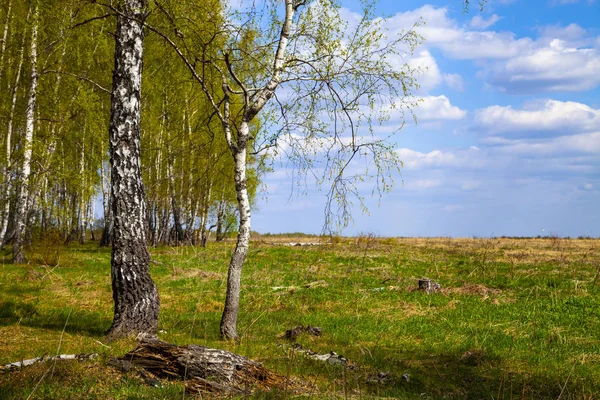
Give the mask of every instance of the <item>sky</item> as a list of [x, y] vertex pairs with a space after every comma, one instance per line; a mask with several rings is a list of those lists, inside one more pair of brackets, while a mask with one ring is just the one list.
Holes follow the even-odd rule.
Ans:
[[[409, 26], [420, 18], [426, 23], [418, 30], [425, 40], [408, 63], [424, 70], [418, 78], [421, 87], [416, 94], [423, 100], [415, 111], [418, 123], [407, 123], [394, 138], [396, 152], [405, 164], [392, 191], [382, 198], [372, 197], [369, 187], [363, 188], [369, 213], [354, 210], [352, 223], [340, 233], [347, 235], [366, 233], [382, 236], [435, 236], [468, 237], [557, 235], [562, 236], [600, 236], [600, 24], [600, 0], [489, 0], [481, 12], [477, 1], [472, 1], [469, 12], [465, 14], [461, 0], [421, 2], [408, 0], [383, 0], [378, 3], [379, 14], [389, 16], [388, 26], [391, 30]], [[272, 172], [264, 176], [264, 184], [253, 212], [252, 229], [261, 233], [305, 232], [320, 233], [323, 228], [326, 188], [308, 187], [304, 195], [292, 194], [292, 170], [275, 162]], [[361, 11], [359, 1], [340, 1], [348, 18]], [[400, 117], [388, 122], [400, 126]]]

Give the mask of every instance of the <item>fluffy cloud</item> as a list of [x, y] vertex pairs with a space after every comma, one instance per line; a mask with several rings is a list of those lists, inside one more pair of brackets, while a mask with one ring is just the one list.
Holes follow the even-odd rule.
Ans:
[[538, 29], [542, 38], [557, 39], [567, 42], [582, 45], [582, 40], [585, 40], [585, 43], [589, 44], [590, 42], [589, 38], [586, 38], [587, 34], [586, 30], [577, 24], [573, 23], [566, 26], [556, 25], [549, 25], [542, 27]]
[[451, 105], [450, 101], [445, 95], [438, 96], [427, 96], [423, 97], [417, 108], [413, 109], [418, 120], [423, 122], [430, 121], [453, 120], [458, 120], [462, 119], [466, 116], [467, 112], [455, 106]]
[[390, 19], [387, 26], [390, 30], [399, 32], [410, 27], [421, 18], [427, 23], [416, 28], [425, 39], [425, 48], [438, 48], [448, 57], [456, 59], [477, 61], [481, 69], [481, 75], [489, 85], [510, 93], [528, 93], [544, 91], [578, 91], [592, 89], [600, 84], [600, 38], [591, 36], [586, 30], [575, 24], [564, 27], [552, 26], [539, 29], [540, 37], [536, 39], [525, 37], [519, 38], [511, 32], [499, 32], [486, 30], [502, 17], [495, 14], [486, 19], [476, 15], [467, 26], [461, 26], [453, 19], [448, 16], [448, 10], [427, 5], [412, 11], [397, 14]]
[[559, 39], [553, 39], [549, 45], [510, 59], [505, 62], [495, 64], [485, 73], [486, 79], [491, 85], [512, 93], [522, 93], [558, 91], [577, 91], [593, 89], [600, 83], [600, 52], [593, 48], [579, 48], [569, 47], [566, 42]]
[[456, 91], [461, 92], [464, 90], [464, 81], [461, 75], [459, 74], [444, 74], [443, 79], [447, 86], [452, 89]]
[[600, 156], [600, 131], [595, 133], [572, 135], [574, 136], [564, 136], [543, 140], [533, 141], [521, 139], [522, 140], [511, 140], [504, 142], [498, 151], [502, 153], [508, 153], [513, 155], [542, 157], [549, 156], [571, 156], [574, 154], [586, 155], [585, 154]]
[[396, 154], [403, 161], [405, 168], [410, 169], [433, 168], [438, 168], [459, 167], [467, 165], [475, 167], [481, 166], [483, 161], [481, 157], [480, 150], [476, 147], [472, 147], [468, 149], [443, 151], [439, 150], [435, 150], [425, 153], [407, 148], [400, 148], [396, 150]]
[[[442, 76], [435, 59], [428, 50], [420, 50], [408, 63], [410, 67], [418, 71], [419, 75], [417, 79], [420, 86], [419, 93], [423, 93], [425, 94], [437, 86], [442, 82]], [[402, 64], [404, 60], [400, 60], [395, 64], [399, 63]]]
[[526, 137], [563, 136], [592, 131], [596, 130], [600, 131], [600, 110], [594, 109], [585, 104], [574, 102], [563, 102], [555, 100], [546, 100], [527, 103], [522, 109], [514, 109], [510, 106], [491, 106], [475, 112], [473, 129], [485, 135], [504, 135], [508, 137]]
[[[417, 20], [426, 22], [415, 30], [425, 38], [425, 47], [438, 48], [444, 52], [447, 56], [458, 59], [476, 60], [481, 58], [494, 59], [503, 59], [516, 56], [521, 53], [528, 50], [531, 46], [532, 42], [530, 38], [516, 39], [514, 34], [507, 32], [500, 33], [492, 31], [473, 31], [459, 26], [456, 21], [448, 17], [448, 10], [444, 8], [436, 8], [430, 5], [426, 5], [415, 10], [394, 15], [387, 23], [387, 27], [392, 31], [399, 31], [410, 28]], [[483, 19], [479, 24], [483, 25]]]
[[491, 15], [487, 20], [479, 15], [474, 16], [470, 22], [470, 27], [476, 29], [486, 29], [490, 27], [500, 20], [503, 17], [501, 17], [496, 14]]

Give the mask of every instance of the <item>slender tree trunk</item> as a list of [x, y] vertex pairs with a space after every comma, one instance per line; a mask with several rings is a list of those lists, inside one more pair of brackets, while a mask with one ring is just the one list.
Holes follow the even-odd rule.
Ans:
[[[38, 177], [38, 184], [34, 185], [34, 198], [39, 199], [39, 205], [42, 222], [40, 232], [40, 237], [44, 236], [47, 229], [47, 225], [48, 215], [52, 215], [47, 210], [48, 204], [47, 197], [49, 176], [57, 144], [58, 137], [60, 137], [65, 125], [49, 122], [50, 138], [46, 153], [40, 158], [43, 160], [39, 170], [42, 173]], [[60, 92], [62, 80], [62, 72], [64, 68], [64, 61], [68, 47], [66, 41], [65, 32], [72, 23], [76, 13], [71, 13], [69, 20], [64, 21], [61, 27], [59, 36], [62, 42], [62, 49], [57, 62], [57, 69], [59, 72], [55, 79], [53, 91], [53, 103], [57, 105], [60, 103]], [[75, 94], [71, 99], [69, 106], [70, 110], [76, 98], [80, 87], [79, 85]], [[98, 45], [96, 45], [92, 54], [95, 54]]]
[[207, 243], [209, 232], [207, 229], [208, 219], [208, 214], [210, 203], [213, 184], [212, 178], [210, 178], [208, 182], [208, 186], [206, 191], [202, 216], [203, 223], [201, 227], [201, 246], [205, 248]]
[[112, 209], [110, 201], [110, 183], [106, 185], [106, 175], [104, 165], [102, 162], [101, 167], [102, 191], [103, 199], [104, 221], [104, 225], [100, 242], [99, 247], [105, 247], [109, 246], [112, 242], [113, 222], [112, 213]]
[[85, 173], [85, 137], [86, 125], [84, 122], [83, 132], [83, 136], [81, 145], [80, 160], [80, 165], [79, 167], [81, 183], [79, 205], [79, 240], [80, 244], [84, 244], [86, 241], [87, 215], [86, 213], [87, 209], [87, 205], [86, 201], [85, 190], [86, 181], [84, 171]]
[[189, 236], [190, 244], [192, 245], [196, 245], [196, 223], [197, 215], [199, 204], [199, 200], [197, 197], [194, 203], [193, 203], [191, 215], [190, 222], [187, 229], [189, 232]]
[[3, 70], [4, 66], [4, 61], [6, 49], [6, 45], [7, 41], [10, 22], [12, 16], [11, 12], [12, 6], [12, 0], [9, 0], [8, 4], [7, 9], [6, 19], [4, 27], [1, 47], [0, 64], [0, 85], [2, 81]]
[[235, 164], [234, 175], [235, 186], [239, 212], [239, 230], [235, 249], [232, 255], [228, 271], [227, 291], [226, 296], [225, 306], [220, 326], [221, 335], [225, 338], [230, 339], [237, 339], [237, 318], [239, 310], [239, 304], [241, 284], [241, 277], [242, 267], [244, 263], [248, 252], [249, 246], [251, 227], [251, 215], [250, 204], [247, 190], [246, 167], [246, 152], [247, 142], [249, 135], [249, 126], [247, 121], [242, 121], [239, 128], [238, 143], [236, 147], [232, 149]]
[[111, 263], [111, 270], [114, 307], [114, 319], [112, 325], [106, 336], [111, 340], [133, 334], [142, 334], [156, 335], [160, 303], [157, 288], [149, 273], [149, 256], [146, 239], [146, 208], [140, 161], [140, 109], [142, 66], [144, 33], [142, 21], [147, 10], [147, 2], [143, 0], [125, 0], [119, 8], [124, 15], [118, 15], [115, 37], [115, 65], [113, 73], [113, 82], [111, 116], [109, 132], [111, 163], [111, 193], [114, 222], [114, 233]]
[[87, 206], [87, 217], [88, 225], [90, 232], [90, 239], [93, 241], [97, 240], [96, 239], [94, 230], [95, 212], [95, 208], [94, 199], [92, 198], [88, 201]]
[[12, 151], [12, 142], [11, 144], [14, 121], [15, 111], [18, 98], [18, 89], [20, 82], [24, 60], [24, 52], [25, 44], [23, 39], [20, 51], [16, 74], [14, 84], [12, 88], [12, 98], [7, 126], [6, 143], [6, 168], [4, 172], [4, 197], [3, 195], [4, 205], [2, 225], [0, 229], [0, 248], [2, 248], [6, 242], [6, 235], [10, 216], [11, 194], [13, 183], [13, 178], [11, 173]]
[[174, 170], [173, 165], [174, 161], [172, 156], [169, 154], [168, 163], [169, 185], [170, 196], [171, 198], [171, 205], [173, 217], [173, 227], [174, 233], [173, 237], [174, 243], [177, 247], [181, 243], [183, 236], [181, 221], [180, 210], [179, 205], [177, 199], [177, 194], [175, 188]]
[[17, 202], [15, 218], [15, 238], [13, 246], [13, 263], [22, 263], [25, 261], [24, 250], [24, 244], [25, 232], [27, 221], [27, 206], [29, 194], [29, 182], [31, 167], [32, 143], [33, 139], [38, 80], [37, 61], [37, 43], [38, 33], [39, 11], [37, 1], [34, 6], [30, 54], [31, 64], [31, 79], [26, 116], [26, 129], [22, 144], [23, 152], [23, 159], [19, 179], [19, 194], [17, 197]]
[[216, 241], [219, 242], [223, 241], [225, 233], [223, 229], [223, 221], [225, 210], [225, 208], [224, 189], [223, 189], [217, 210], [216, 235]]

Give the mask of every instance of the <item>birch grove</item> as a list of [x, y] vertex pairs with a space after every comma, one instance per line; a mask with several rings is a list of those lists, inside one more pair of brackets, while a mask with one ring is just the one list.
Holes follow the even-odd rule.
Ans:
[[415, 71], [406, 63], [393, 64], [388, 60], [407, 59], [421, 40], [410, 28], [397, 37], [387, 37], [368, 2], [361, 19], [350, 24], [341, 17], [340, 5], [333, 1], [273, 0], [265, 1], [266, 13], [230, 9], [225, 1], [125, 0], [105, 3], [70, 0], [51, 2], [2, 0], [1, 28], [0, 85], [8, 95], [0, 98], [0, 109], [6, 122], [2, 128], [0, 246], [11, 245], [15, 262], [25, 262], [31, 245], [84, 243], [102, 230], [100, 245], [111, 245], [114, 318], [108, 337], [116, 338], [134, 333], [156, 334], [160, 304], [158, 290], [150, 275], [148, 246], [207, 245], [210, 241], [236, 237], [228, 269], [227, 288], [220, 328], [222, 338], [237, 339], [242, 271], [250, 246], [252, 212], [262, 173], [271, 167], [270, 160], [283, 149], [299, 180], [308, 175], [325, 189], [324, 233], [332, 233], [350, 223], [352, 202], [365, 206], [357, 186], [370, 179], [377, 194], [391, 190], [392, 176], [402, 165], [393, 149], [393, 136], [377, 137], [371, 127], [386, 120], [394, 108], [410, 116], [412, 91], [416, 86]]
[[[83, 242], [97, 234], [106, 246], [112, 241], [112, 221], [109, 194], [103, 186], [111, 177], [106, 165], [109, 161], [107, 132], [110, 109], [110, 87], [114, 45], [110, 32], [114, 29], [115, 13], [106, 17], [106, 6], [67, 0], [59, 2], [19, 2], [4, 0], [0, 17], [0, 88], [7, 94], [0, 99], [0, 109], [4, 122], [0, 138], [2, 153], [0, 160], [0, 246], [8, 245], [16, 252], [17, 260], [26, 261], [29, 248], [39, 244]], [[150, 37], [146, 46], [150, 49], [145, 68], [150, 72], [144, 81], [146, 101], [141, 110], [145, 124], [141, 126], [142, 176], [146, 182], [148, 239], [152, 245], [205, 244], [209, 237], [215, 238], [217, 226], [224, 225], [219, 221], [233, 216], [231, 206], [227, 215], [218, 212], [221, 203], [235, 204], [235, 187], [227, 178], [233, 172], [233, 164], [224, 154], [226, 147], [214, 134], [216, 121], [211, 121], [204, 100], [190, 94], [191, 82], [185, 68], [175, 60], [169, 60], [170, 52], [157, 37]], [[39, 4], [36, 55], [32, 50], [35, 4]], [[255, 192], [258, 181], [251, 182], [251, 197]], [[36, 60], [37, 74], [32, 70]], [[30, 95], [35, 86], [35, 99]]]

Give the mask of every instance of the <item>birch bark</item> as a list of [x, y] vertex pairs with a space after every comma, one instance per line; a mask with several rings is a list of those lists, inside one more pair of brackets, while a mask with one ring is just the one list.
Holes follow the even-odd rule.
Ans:
[[[104, 226], [103, 228], [99, 246], [101, 247], [105, 247], [109, 246], [112, 242], [113, 223], [112, 214], [112, 208], [110, 204], [110, 182], [106, 181], [111, 179], [109, 177], [107, 180], [104, 161], [101, 165], [101, 180], [103, 201], [104, 221]], [[110, 173], [110, 169], [108, 172]]]
[[38, 80], [37, 61], [37, 46], [39, 15], [38, 3], [36, 2], [34, 6], [32, 25], [32, 31], [30, 52], [31, 72], [31, 79], [26, 114], [26, 124], [25, 135], [22, 142], [23, 154], [23, 159], [19, 174], [19, 192], [17, 198], [15, 220], [15, 238], [13, 246], [13, 263], [21, 263], [25, 262], [24, 249], [25, 230], [27, 221], [27, 206], [29, 194], [29, 180], [31, 168], [32, 143], [33, 139]]
[[1, 47], [0, 64], [0, 84], [1, 84], [3, 72], [4, 65], [4, 61], [6, 50], [6, 46], [8, 35], [9, 27], [12, 15], [11, 11], [12, 9], [12, 0], [9, 0], [7, 8], [7, 12], [6, 19], [4, 27]]
[[2, 225], [0, 229], [0, 248], [2, 248], [7, 240], [6, 236], [10, 214], [10, 204], [11, 206], [10, 196], [13, 184], [13, 178], [11, 175], [12, 151], [12, 136], [14, 121], [15, 111], [18, 98], [18, 88], [20, 83], [24, 60], [25, 39], [24, 38], [21, 46], [14, 84], [11, 89], [12, 98], [7, 126], [6, 145], [6, 168], [4, 172], [4, 205]]
[[225, 338], [230, 339], [238, 339], [237, 328], [237, 319], [239, 311], [239, 305], [241, 286], [241, 274], [243, 265], [246, 259], [249, 247], [251, 228], [251, 215], [250, 204], [247, 190], [246, 167], [247, 143], [249, 136], [249, 126], [248, 122], [244, 120], [240, 125], [237, 145], [232, 150], [232, 154], [235, 162], [234, 173], [235, 187], [239, 213], [239, 227], [235, 250], [231, 258], [228, 270], [227, 288], [225, 305], [220, 326], [221, 335]]
[[111, 117], [109, 131], [111, 166], [111, 204], [113, 213], [114, 233], [111, 263], [111, 271], [114, 306], [114, 318], [113, 323], [107, 334], [109, 340], [140, 333], [156, 335], [160, 303], [157, 288], [149, 273], [149, 257], [146, 238], [146, 208], [140, 161], [140, 105], [144, 33], [143, 22], [147, 8], [147, 0], [125, 0], [120, 7], [115, 36], [115, 64], [113, 74]]
[[228, 271], [227, 291], [225, 305], [220, 326], [221, 335], [228, 339], [238, 339], [237, 330], [237, 320], [241, 287], [241, 271], [247, 255], [249, 246], [251, 229], [251, 216], [249, 199], [247, 189], [246, 170], [247, 150], [249, 135], [249, 125], [255, 116], [259, 113], [274, 94], [280, 83], [284, 60], [296, 8], [293, 0], [285, 0], [285, 15], [273, 64], [273, 71], [269, 81], [253, 95], [249, 97], [247, 89], [233, 73], [230, 65], [229, 70], [235, 81], [241, 86], [244, 93], [244, 110], [238, 133], [237, 143], [233, 143], [231, 136], [231, 128], [229, 120], [229, 96], [225, 87], [224, 111], [221, 118], [226, 137], [234, 159], [235, 166], [234, 179], [239, 212], [239, 226], [236, 247], [232, 255]]

